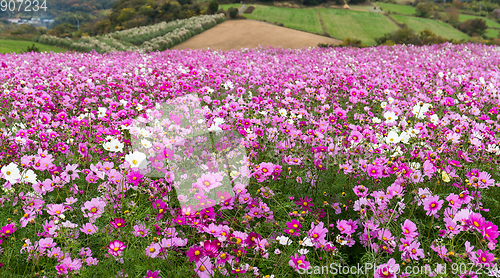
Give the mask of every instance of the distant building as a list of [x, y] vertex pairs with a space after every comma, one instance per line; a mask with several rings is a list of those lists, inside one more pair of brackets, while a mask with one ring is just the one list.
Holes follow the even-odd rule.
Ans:
[[18, 24], [20, 20], [20, 18], [9, 18], [11, 19], [6, 19], [11, 23]]

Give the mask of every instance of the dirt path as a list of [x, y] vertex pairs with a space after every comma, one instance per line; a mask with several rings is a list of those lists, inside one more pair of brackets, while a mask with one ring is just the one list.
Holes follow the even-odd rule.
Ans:
[[245, 10], [247, 5], [245, 4], [240, 8], [239, 13], [240, 16]]
[[232, 49], [238, 50], [242, 48], [252, 48], [260, 46], [264, 47], [267, 46], [289, 48], [293, 49], [307, 47], [316, 47], [318, 43], [333, 44], [337, 45], [343, 42], [335, 39], [282, 27], [258, 21], [246, 19], [247, 20], [228, 20], [200, 34], [195, 36], [176, 46], [172, 49], [207, 49], [207, 47], [224, 51]]

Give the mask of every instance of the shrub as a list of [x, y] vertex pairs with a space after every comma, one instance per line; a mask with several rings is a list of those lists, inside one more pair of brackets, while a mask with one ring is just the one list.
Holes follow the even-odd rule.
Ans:
[[236, 18], [239, 12], [237, 8], [232, 7], [228, 9], [229, 15], [231, 19], [232, 19]]
[[26, 53], [35, 52], [39, 53], [40, 51], [40, 50], [33, 42], [32, 46], [28, 46], [26, 50], [25, 50], [20, 53]]
[[218, 12], [219, 5], [217, 1], [218, 0], [214, 0], [212, 1], [211, 1], [208, 8], [211, 12], [212, 13], [216, 12], [217, 10]]
[[485, 31], [487, 28], [486, 21], [482, 19], [478, 18], [474, 18], [476, 19], [470, 19], [460, 24], [459, 29], [470, 36], [480, 36], [484, 35]]
[[428, 18], [432, 15], [433, 9], [429, 4], [425, 3], [418, 3], [416, 7], [416, 12], [417, 16], [421, 17]]
[[362, 44], [361, 40], [357, 39], [349, 38], [345, 38], [341, 44], [338, 46], [345, 47], [366, 47], [366, 45]]

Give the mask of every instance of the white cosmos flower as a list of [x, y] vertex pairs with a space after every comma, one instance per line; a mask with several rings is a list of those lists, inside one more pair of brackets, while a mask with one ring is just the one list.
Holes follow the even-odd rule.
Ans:
[[278, 111], [281, 116], [286, 117], [287, 115], [287, 110], [282, 108], [278, 110]]
[[292, 240], [285, 236], [280, 236], [276, 238], [282, 246], [283, 245], [290, 245], [292, 242]]
[[98, 110], [98, 117], [101, 118], [106, 116], [107, 108], [103, 107], [99, 107]]
[[379, 118], [375, 117], [373, 119], [372, 117], [372, 122], [375, 123], [381, 123], [381, 120]]
[[398, 116], [394, 113], [396, 112], [390, 111], [386, 111], [383, 115], [386, 120], [387, 123], [391, 123], [395, 122], [398, 118]]
[[21, 177], [20, 171], [15, 163], [11, 162], [10, 164], [2, 167], [1, 170], [2, 175], [3, 173], [3, 178], [10, 182], [12, 184], [14, 184], [18, 182], [18, 181]]
[[125, 160], [129, 163], [131, 168], [134, 168], [145, 169], [147, 165], [147, 158], [145, 154], [141, 152], [137, 151], [136, 151], [131, 154], [127, 154], [125, 157]]
[[421, 165], [419, 162], [410, 162], [409, 165], [410, 169], [415, 171], [416, 170], [420, 169]]
[[312, 243], [312, 239], [306, 236], [303, 240], [299, 242], [299, 245], [304, 246], [311, 247], [315, 245]]
[[396, 131], [390, 131], [387, 136], [386, 139], [386, 143], [389, 144], [395, 144], [400, 142], [400, 138]]
[[409, 136], [411, 135], [407, 133], [409, 132], [403, 131], [400, 135], [399, 137], [401, 142], [405, 143], [406, 144], [408, 143], [411, 136]]
[[430, 117], [430, 121], [434, 124], [437, 124], [439, 120], [439, 117], [435, 114], [434, 114]]
[[116, 139], [112, 139], [112, 140], [107, 142], [103, 144], [103, 146], [107, 151], [114, 152], [122, 152], [123, 150], [124, 144], [118, 140]]
[[305, 254], [309, 253], [309, 250], [302, 248], [304, 249], [301, 249], [297, 250], [298, 253], [302, 255], [307, 255]]
[[32, 184], [36, 184], [38, 181], [36, 180], [37, 176], [34, 172], [34, 171], [30, 169], [28, 170], [27, 170], [23, 173], [21, 178], [21, 182], [28, 182]]
[[146, 148], [150, 148], [152, 145], [150, 141], [146, 139], [142, 139], [141, 142], [142, 146]]
[[412, 137], [416, 137], [420, 132], [421, 131], [417, 128], [413, 128], [407, 133]]

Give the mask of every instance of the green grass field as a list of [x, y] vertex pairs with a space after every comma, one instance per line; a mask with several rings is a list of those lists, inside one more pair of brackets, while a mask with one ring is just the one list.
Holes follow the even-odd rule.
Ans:
[[375, 45], [375, 37], [380, 37], [387, 33], [389, 33], [397, 30], [398, 26], [385, 16], [378, 13], [353, 11], [336, 9], [320, 9], [320, 13], [328, 33], [335, 38], [342, 39], [342, 40], [348, 37], [359, 39], [366, 45]]
[[243, 4], [220, 4], [219, 7], [219, 9], [222, 8], [225, 10], [227, 10], [231, 7], [234, 7], [239, 9], [242, 5]]
[[463, 33], [449, 25], [443, 22], [435, 20], [415, 17], [408, 16], [394, 15], [390, 15], [394, 20], [401, 24], [405, 23], [406, 24], [417, 33], [425, 29], [429, 29], [436, 34], [441, 36], [445, 38], [458, 40], [463, 39], [471, 39], [467, 34]]
[[500, 24], [490, 19], [483, 17], [470, 15], [460, 14], [459, 19], [460, 23], [461, 22], [471, 19], [479, 18], [485, 20], [487, 26], [490, 27], [496, 28], [500, 28]]
[[293, 29], [305, 31], [318, 34], [323, 34], [321, 25], [317, 10], [308, 8], [302, 9], [256, 5], [252, 5], [256, 9], [250, 14], [242, 14], [248, 18], [258, 20], [264, 20], [269, 22], [273, 22], [281, 23], [285, 26]]
[[488, 37], [498, 38], [498, 37], [500, 30], [496, 29], [492, 29], [488, 28], [485, 33]]
[[[8, 40], [0, 39], [0, 53], [17, 53], [22, 52], [22, 51], [27, 49], [28, 47], [33, 45], [33, 42], [28, 41]], [[51, 51], [56, 53], [63, 52], [67, 52], [67, 50], [60, 48], [52, 46], [42, 44], [38, 43], [34, 43], [36, 47], [38, 47], [41, 52], [49, 52]]]
[[402, 5], [386, 3], [378, 3], [379, 6], [382, 7], [383, 11], [390, 11], [391, 13], [395, 13], [407, 15], [415, 15], [415, 8], [411, 6], [406, 5]]

